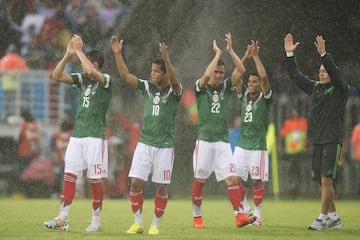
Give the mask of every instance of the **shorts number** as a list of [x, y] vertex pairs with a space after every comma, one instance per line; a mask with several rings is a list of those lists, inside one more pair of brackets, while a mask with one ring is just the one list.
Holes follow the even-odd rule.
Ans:
[[259, 167], [252, 167], [251, 170], [251, 175], [254, 176], [259, 176], [260, 174], [260, 172]]
[[101, 164], [94, 164], [93, 168], [94, 166], [94, 173], [97, 175], [102, 173], [102, 168]]
[[236, 165], [234, 164], [230, 164], [230, 172], [234, 173], [235, 171], [236, 173]]
[[171, 178], [171, 174], [170, 170], [164, 170], [164, 180], [165, 180], [169, 181]]

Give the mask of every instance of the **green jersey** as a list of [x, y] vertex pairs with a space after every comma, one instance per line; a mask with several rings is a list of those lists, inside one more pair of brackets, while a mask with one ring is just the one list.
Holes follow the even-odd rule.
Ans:
[[138, 90], [141, 91], [144, 97], [144, 117], [142, 122], [141, 131], [139, 142], [155, 147], [162, 148], [174, 147], [174, 124], [175, 118], [179, 105], [182, 93], [178, 95], [175, 94], [170, 86], [160, 90], [156, 85], [151, 82], [146, 80], [138, 79]]
[[266, 135], [268, 124], [272, 98], [272, 90], [266, 96], [261, 92], [257, 99], [251, 99], [248, 95], [248, 90], [244, 86], [241, 96], [241, 123], [240, 127], [241, 131], [241, 137], [240, 137], [237, 145], [244, 149], [251, 150], [266, 150]]
[[211, 87], [208, 85], [202, 89], [199, 86], [199, 80], [196, 81], [195, 86], [195, 90], [197, 103], [198, 115], [198, 123], [197, 127], [198, 135], [197, 139], [206, 141], [211, 142], [215, 142], [220, 141], [229, 142], [228, 132], [229, 128], [229, 100], [232, 89], [230, 78], [226, 78], [225, 80], [216, 87]]
[[104, 85], [99, 84], [97, 81], [90, 79], [88, 75], [80, 73], [72, 73], [71, 76], [73, 80], [73, 86], [80, 89], [80, 102], [79, 107], [76, 118], [75, 125], [73, 133], [73, 137], [77, 137], [79, 138], [86, 137], [90, 137], [106, 139], [105, 128], [105, 123], [106, 113], [109, 107], [109, 104], [112, 97], [112, 87], [110, 75], [106, 74], [102, 74], [105, 82]]

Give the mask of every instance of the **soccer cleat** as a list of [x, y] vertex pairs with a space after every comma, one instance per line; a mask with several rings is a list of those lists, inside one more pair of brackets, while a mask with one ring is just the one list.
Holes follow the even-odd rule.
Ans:
[[151, 225], [148, 233], [150, 235], [158, 235], [159, 234], [159, 230], [157, 226], [153, 225]]
[[336, 219], [338, 220], [333, 220], [329, 218], [328, 218], [325, 223], [326, 227], [326, 228], [331, 229], [338, 229], [343, 227], [343, 224], [340, 218]]
[[315, 219], [312, 224], [308, 226], [308, 230], [325, 230], [327, 227], [325, 223], [320, 219]]
[[50, 221], [44, 222], [44, 226], [45, 226], [50, 229], [65, 231], [69, 231], [69, 225], [66, 219], [63, 219], [59, 217], [55, 217], [54, 219]]
[[261, 224], [261, 223], [260, 219], [256, 219], [252, 224], [254, 226], [260, 226]]
[[239, 213], [238, 215], [237, 213], [236, 220], [236, 227], [240, 227], [239, 228], [249, 224], [251, 224], [258, 218], [254, 215], [255, 216], [249, 216], [244, 213]]
[[245, 214], [249, 217], [253, 216], [254, 214], [252, 210], [250, 208], [248, 211], [247, 210]]
[[206, 228], [206, 227], [203, 222], [202, 219], [201, 215], [200, 217], [194, 217], [193, 220], [193, 227], [196, 228]]
[[97, 232], [101, 231], [101, 229], [100, 225], [94, 224], [93, 223], [89, 225], [86, 229], [87, 232]]
[[137, 223], [134, 223], [127, 231], [126, 233], [129, 234], [134, 234], [143, 233], [144, 229], [143, 226]]

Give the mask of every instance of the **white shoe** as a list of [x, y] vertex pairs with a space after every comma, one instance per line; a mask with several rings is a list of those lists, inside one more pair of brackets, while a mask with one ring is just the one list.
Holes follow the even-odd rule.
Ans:
[[325, 230], [327, 228], [325, 223], [320, 219], [315, 219], [312, 224], [308, 226], [308, 230]]
[[86, 229], [87, 232], [97, 232], [101, 231], [101, 229], [100, 225], [96, 224], [93, 224], [93, 223], [89, 225]]
[[340, 219], [339, 217], [337, 220], [333, 220], [329, 218], [327, 219], [325, 224], [328, 229], [338, 229], [343, 227], [343, 224], [341, 220]]
[[55, 217], [54, 219], [50, 221], [44, 222], [44, 226], [45, 226], [50, 229], [65, 231], [69, 231], [69, 225], [67, 221], [67, 219], [63, 219], [59, 217]]
[[254, 226], [260, 226], [261, 224], [260, 218], [259, 220], [258, 218], [251, 224]]

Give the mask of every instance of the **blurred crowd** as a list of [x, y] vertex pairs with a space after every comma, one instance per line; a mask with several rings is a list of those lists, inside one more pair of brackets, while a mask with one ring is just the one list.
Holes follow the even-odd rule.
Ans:
[[0, 59], [15, 48], [18, 55], [24, 59], [29, 69], [37, 69], [52, 70], [66, 47], [68, 41], [74, 32], [81, 36], [84, 40], [86, 50], [101, 48], [102, 38], [107, 38], [112, 34], [113, 30], [119, 19], [125, 12], [127, 8], [126, 1], [114, 0], [0, 0], [0, 25], [2, 30], [0, 34]]

